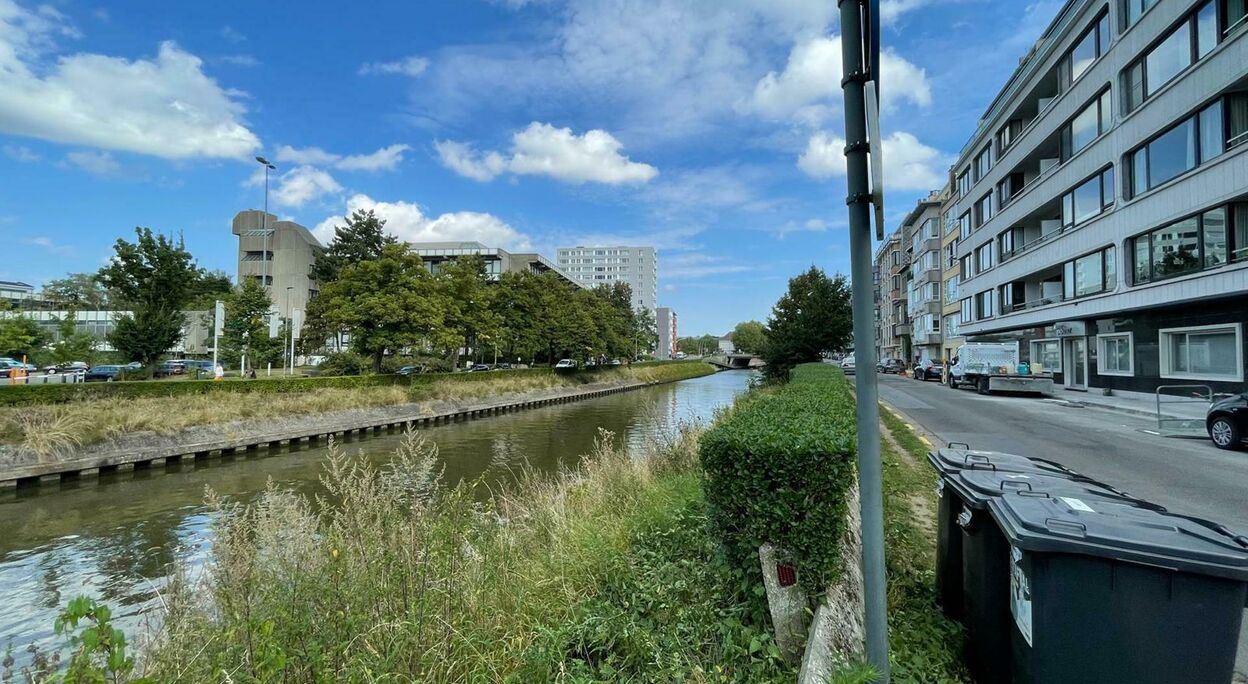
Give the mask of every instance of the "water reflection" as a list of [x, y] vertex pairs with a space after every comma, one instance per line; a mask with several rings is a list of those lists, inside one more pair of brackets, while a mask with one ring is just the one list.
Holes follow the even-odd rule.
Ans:
[[[270, 481], [304, 492], [316, 492], [324, 446], [263, 455], [234, 457], [41, 488], [0, 500], [0, 618], [0, 651], [11, 641], [18, 657], [27, 643], [51, 644], [54, 617], [68, 599], [82, 592], [104, 600], [113, 606], [119, 626], [131, 633], [157, 601], [171, 563], [179, 559], [194, 572], [203, 563], [211, 543], [210, 518], [203, 503], [205, 487], [236, 500], [251, 501]], [[580, 402], [555, 405], [473, 421], [427, 428], [427, 435], [437, 443], [445, 466], [445, 481], [478, 480], [489, 486], [505, 482], [523, 468], [546, 470], [572, 465], [591, 448], [600, 428], [610, 430], [634, 448], [654, 436], [669, 433], [679, 421], [706, 421], [748, 386], [748, 373], [732, 372]], [[388, 459], [401, 437], [400, 433], [344, 443], [344, 447], [380, 464]]]

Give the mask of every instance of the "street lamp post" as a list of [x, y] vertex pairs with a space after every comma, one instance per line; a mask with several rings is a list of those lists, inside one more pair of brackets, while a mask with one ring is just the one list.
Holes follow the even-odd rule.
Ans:
[[294, 357], [294, 322], [293, 313], [290, 307], [290, 301], [291, 291], [295, 288], [292, 286], [286, 286], [286, 311], [288, 324], [289, 346], [290, 354], [288, 375], [293, 375]]
[[265, 180], [264, 203], [264, 211], [262, 217], [262, 274], [261, 283], [267, 290], [269, 285], [267, 264], [269, 260], [268, 245], [269, 230], [267, 227], [268, 205], [269, 185], [269, 171], [278, 168], [269, 162], [265, 157], [257, 156], [255, 160], [264, 167]]

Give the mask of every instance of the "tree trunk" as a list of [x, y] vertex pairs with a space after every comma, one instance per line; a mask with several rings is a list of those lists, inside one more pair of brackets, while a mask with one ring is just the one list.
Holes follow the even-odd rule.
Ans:
[[373, 354], [373, 372], [379, 374], [382, 372], [382, 363], [384, 354], [384, 350], [378, 349]]

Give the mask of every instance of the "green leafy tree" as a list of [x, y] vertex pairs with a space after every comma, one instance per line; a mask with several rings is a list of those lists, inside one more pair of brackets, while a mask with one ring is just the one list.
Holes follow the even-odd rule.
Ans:
[[20, 360], [24, 356], [28, 358], [32, 357], [47, 342], [47, 336], [43, 329], [33, 320], [16, 312], [11, 311], [0, 313], [0, 355]]
[[718, 350], [718, 337], [711, 335], [703, 335], [701, 336], [695, 336], [678, 338], [677, 343], [677, 350], [691, 355], [712, 354]]
[[[452, 347], [447, 350], [447, 358], [454, 364], [460, 348], [467, 350], [479, 360], [484, 350], [478, 342], [478, 336], [484, 334], [492, 340], [498, 338], [499, 320], [491, 305], [497, 293], [487, 278], [484, 260], [477, 255], [461, 257], [444, 262], [440, 266], [437, 279], [441, 286], [446, 327], [455, 333], [456, 337]], [[491, 341], [491, 354], [494, 345]]]
[[54, 363], [65, 363], [75, 361], [93, 362], [95, 352], [99, 345], [99, 340], [92, 334], [78, 330], [75, 321], [75, 312], [71, 310], [63, 319], [58, 322], [58, 340], [51, 345], [51, 355]]
[[188, 310], [212, 310], [217, 300], [223, 300], [233, 292], [233, 284], [229, 276], [221, 271], [205, 271], [196, 269], [196, 273], [189, 289], [188, 299], [184, 306]]
[[634, 339], [633, 358], [653, 353], [658, 341], [657, 334], [657, 325], [654, 315], [649, 309], [639, 308], [634, 313], [634, 323], [633, 327]]
[[191, 255], [180, 241], [176, 242], [163, 235], [154, 235], [150, 228], [136, 228], [136, 241], [132, 243], [119, 238], [114, 246], [115, 254], [109, 264], [99, 271], [98, 280], [115, 295], [118, 304], [130, 310], [130, 314], [119, 317], [108, 339], [122, 353], [150, 367], [181, 338], [185, 324], [183, 309], [193, 295], [203, 293], [196, 289], [204, 273], [193, 264]]
[[316, 257], [311, 272], [313, 279], [323, 284], [333, 281], [343, 267], [369, 260], [379, 258], [386, 246], [398, 243], [397, 238], [384, 232], [385, 220], [377, 217], [373, 210], [353, 212], [352, 216], [345, 218], [345, 225], [335, 227], [335, 235], [328, 248]]
[[269, 363], [278, 363], [282, 360], [285, 337], [270, 337], [268, 319], [272, 306], [269, 294], [256, 279], [247, 279], [224, 298], [225, 318], [220, 354], [221, 359], [228, 364], [240, 364], [243, 357], [247, 358], [249, 367], [257, 368]]
[[820, 360], [821, 352], [842, 350], [852, 337], [852, 319], [849, 289], [842, 274], [830, 279], [822, 270], [812, 266], [809, 270], [791, 279], [787, 290], [774, 306], [768, 324], [767, 343], [762, 354], [766, 364], [765, 374], [775, 378], [787, 379], [790, 370], [798, 364]]
[[767, 346], [767, 330], [763, 324], [757, 321], [746, 321], [740, 323], [734, 328], [732, 341], [735, 348], [739, 351], [746, 353], [761, 354]]
[[110, 308], [110, 296], [108, 291], [100, 282], [96, 273], [70, 273], [63, 278], [50, 280], [43, 285], [41, 297], [57, 308], [76, 311], [103, 310]]
[[411, 253], [405, 245], [392, 244], [385, 247], [380, 257], [344, 266], [332, 281], [322, 286], [320, 297], [324, 319], [334, 329], [348, 331], [356, 351], [371, 358], [374, 372], [380, 372], [385, 352], [446, 341], [444, 300], [439, 294], [439, 288], [419, 257]]

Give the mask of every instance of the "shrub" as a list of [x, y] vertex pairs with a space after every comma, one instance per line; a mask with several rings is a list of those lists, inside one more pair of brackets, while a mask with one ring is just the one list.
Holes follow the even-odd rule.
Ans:
[[788, 553], [806, 587], [820, 591], [839, 575], [839, 543], [846, 526], [846, 493], [853, 484], [855, 471], [855, 405], [837, 371], [821, 363], [798, 366], [788, 384], [763, 388], [737, 402], [737, 406], [702, 437], [700, 455], [706, 478], [705, 490], [711, 518], [730, 557], [747, 568], [757, 565], [757, 547], [768, 542]]
[[322, 375], [329, 376], [361, 375], [367, 372], [370, 366], [369, 361], [359, 354], [348, 351], [330, 353], [321, 364], [317, 367]]

